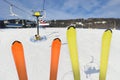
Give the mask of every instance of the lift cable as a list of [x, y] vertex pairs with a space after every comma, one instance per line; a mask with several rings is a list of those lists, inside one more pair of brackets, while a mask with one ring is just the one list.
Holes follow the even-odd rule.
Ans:
[[3, 1], [12, 6], [18, 9], [23, 12], [27, 12], [26, 13], [31, 15], [31, 13], [25, 10], [18, 7], [10, 2], [6, 0], [3, 0]]

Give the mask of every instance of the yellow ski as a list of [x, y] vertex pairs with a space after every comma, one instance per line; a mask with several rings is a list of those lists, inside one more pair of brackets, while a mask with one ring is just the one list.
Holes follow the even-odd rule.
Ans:
[[77, 43], [76, 38], [76, 30], [74, 26], [70, 26], [69, 28], [68, 26], [67, 33], [67, 38], [68, 44], [70, 55], [72, 66], [73, 73], [74, 77], [74, 80], [80, 80], [80, 72], [79, 67], [78, 54], [77, 45], [76, 41]]
[[106, 76], [108, 63], [109, 56], [110, 46], [112, 34], [112, 30], [108, 29], [103, 33], [102, 40], [101, 52], [100, 65], [100, 69], [99, 80], [106, 80]]

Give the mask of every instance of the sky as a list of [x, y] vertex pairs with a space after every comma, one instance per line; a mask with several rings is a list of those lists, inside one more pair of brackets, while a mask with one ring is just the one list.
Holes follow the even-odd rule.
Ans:
[[[67, 19], [84, 18], [120, 18], [120, 14], [119, 16], [120, 10], [119, 11], [120, 4], [120, 0], [88, 0], [90, 1], [86, 0], [45, 0], [44, 8], [46, 13], [46, 18], [44, 19]], [[29, 19], [33, 19], [33, 15], [32, 17], [33, 12], [31, 11], [35, 10], [33, 11], [38, 11], [43, 10], [43, 6], [44, 0], [0, 0], [0, 19], [13, 18], [17, 17], [22, 18]], [[18, 16], [10, 16], [11, 14], [10, 9], [10, 5], [5, 1], [8, 1], [14, 5], [15, 5], [15, 7], [13, 6], [12, 8], [12, 12], [16, 14]], [[19, 8], [21, 9], [18, 9]]]

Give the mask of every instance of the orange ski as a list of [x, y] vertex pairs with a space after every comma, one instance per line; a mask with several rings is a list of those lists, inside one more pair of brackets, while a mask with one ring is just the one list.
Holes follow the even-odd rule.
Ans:
[[50, 80], [57, 80], [57, 74], [58, 70], [59, 58], [61, 45], [61, 40], [59, 38], [55, 38], [52, 43], [52, 44], [51, 48], [52, 46], [51, 51], [51, 61], [50, 74]]
[[12, 50], [12, 52], [14, 60], [16, 67], [19, 79], [20, 80], [28, 80], [26, 69], [25, 61], [24, 56], [24, 52], [23, 48], [22, 43], [18, 41], [14, 41], [11, 48]]

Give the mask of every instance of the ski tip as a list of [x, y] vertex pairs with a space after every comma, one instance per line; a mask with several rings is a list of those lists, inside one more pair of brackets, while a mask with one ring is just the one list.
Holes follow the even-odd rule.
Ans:
[[58, 38], [56, 38], [52, 41], [59, 40], [60, 42], [62, 41]]
[[71, 28], [75, 29], [75, 26], [70, 26], [66, 29], [69, 30]]
[[111, 29], [107, 29], [106, 31], [105, 29], [105, 32], [110, 31], [112, 34], [112, 30]]
[[16, 43], [22, 43], [20, 41], [16, 40], [11, 44], [14, 45]]

